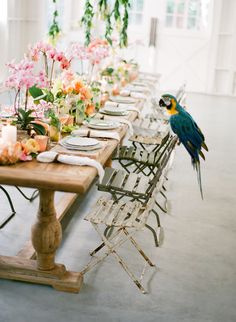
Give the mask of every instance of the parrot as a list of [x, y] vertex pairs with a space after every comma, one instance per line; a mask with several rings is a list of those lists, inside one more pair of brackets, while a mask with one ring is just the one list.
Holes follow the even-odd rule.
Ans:
[[202, 132], [190, 114], [182, 107], [174, 96], [169, 94], [165, 94], [160, 97], [159, 103], [159, 107], [166, 107], [167, 111], [170, 116], [169, 122], [172, 130], [177, 136], [180, 144], [181, 142], [191, 157], [192, 164], [197, 173], [197, 177], [201, 196], [203, 200], [203, 193], [201, 176], [200, 163], [200, 157], [205, 160], [205, 156], [202, 150], [202, 148], [208, 151], [208, 148], [205, 142], [205, 138]]

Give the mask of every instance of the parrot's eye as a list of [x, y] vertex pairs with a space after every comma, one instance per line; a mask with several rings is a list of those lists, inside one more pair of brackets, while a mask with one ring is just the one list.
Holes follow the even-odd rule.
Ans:
[[171, 102], [170, 98], [166, 97], [162, 97], [159, 102], [159, 106], [163, 107], [164, 106], [168, 108], [171, 108]]

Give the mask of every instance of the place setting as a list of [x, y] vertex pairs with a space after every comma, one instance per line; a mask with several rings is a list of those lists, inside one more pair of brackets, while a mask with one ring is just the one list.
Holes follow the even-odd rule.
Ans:
[[110, 96], [109, 99], [114, 102], [119, 103], [134, 104], [138, 103], [137, 102], [137, 99], [129, 96], [124, 96], [118, 95], [116, 96]]
[[111, 120], [100, 119], [96, 118], [92, 118], [92, 119], [82, 122], [84, 123], [82, 124], [91, 129], [100, 130], [112, 130], [116, 129], [120, 127], [120, 122], [115, 121]]

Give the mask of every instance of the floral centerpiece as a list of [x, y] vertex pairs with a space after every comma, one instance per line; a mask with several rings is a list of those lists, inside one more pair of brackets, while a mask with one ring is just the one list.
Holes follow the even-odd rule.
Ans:
[[29, 138], [31, 139], [26, 139], [21, 142], [12, 143], [10, 142], [2, 142], [2, 140], [0, 140], [0, 165], [9, 165], [17, 163], [19, 161], [31, 161], [33, 157], [35, 157], [38, 153], [40, 151], [40, 147], [38, 143], [35, 139]]

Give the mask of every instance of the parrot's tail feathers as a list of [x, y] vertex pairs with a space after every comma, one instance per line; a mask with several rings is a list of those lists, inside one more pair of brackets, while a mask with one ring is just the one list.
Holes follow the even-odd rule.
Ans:
[[198, 161], [196, 161], [194, 165], [195, 165], [195, 167], [197, 174], [197, 178], [200, 190], [202, 201], [203, 199], [203, 193], [202, 184], [201, 177], [200, 162]]
[[199, 155], [203, 158], [201, 159], [205, 160], [205, 156], [201, 150], [199, 150]]
[[204, 143], [206, 142], [202, 142], [201, 146], [207, 151], [208, 151], [208, 148], [206, 144]]

